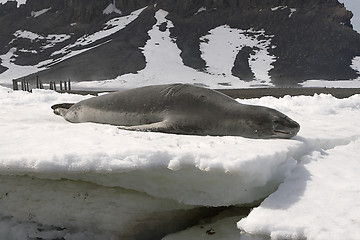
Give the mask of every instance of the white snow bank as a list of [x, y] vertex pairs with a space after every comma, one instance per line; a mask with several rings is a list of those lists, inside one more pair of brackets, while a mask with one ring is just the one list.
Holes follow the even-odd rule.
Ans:
[[[246, 220], [248, 224], [240, 227], [252, 233], [294, 236], [300, 233], [307, 237], [312, 237], [321, 229], [325, 229], [324, 236], [331, 236], [335, 230], [329, 229], [330, 221], [336, 221], [339, 214], [343, 216], [348, 229], [353, 229], [359, 220], [358, 215], [344, 214], [345, 209], [352, 209], [356, 214], [358, 207], [352, 200], [360, 192], [354, 182], [358, 180], [353, 172], [358, 168], [354, 156], [359, 156], [360, 120], [360, 94], [343, 100], [327, 95], [322, 95], [277, 98], [269, 97], [239, 101], [243, 103], [269, 106], [279, 110], [299, 122], [301, 129], [298, 136], [291, 140], [278, 139], [260, 140], [231, 137], [192, 136], [122, 131], [113, 126], [90, 123], [72, 124], [53, 114], [50, 105], [63, 102], [75, 102], [90, 97], [67, 94], [61, 94], [46, 90], [36, 90], [32, 93], [14, 91], [0, 86], [0, 131], [3, 136], [0, 140], [0, 210], [0, 226], [10, 226], [14, 229], [24, 225], [23, 232], [34, 232], [34, 224], [48, 226], [50, 236], [55, 228], [61, 228], [61, 236], [92, 232], [120, 236], [127, 234], [133, 236], [136, 231], [142, 234], [152, 227], [153, 233], [163, 228], [178, 229], [181, 221], [190, 221], [199, 211], [198, 206], [222, 206], [251, 203], [275, 192], [259, 209], [255, 209]], [[310, 219], [308, 211], [318, 199], [321, 206], [316, 214], [327, 216], [328, 221], [322, 221], [320, 216], [311, 226], [300, 219]], [[269, 214], [280, 221], [270, 225], [258, 218], [257, 214], [267, 216], [269, 203], [278, 205]], [[291, 192], [299, 186], [306, 186], [282, 201], [274, 200], [282, 191]], [[221, 219], [221, 228], [236, 230], [235, 219], [231, 219], [234, 225], [228, 227], [229, 221]], [[332, 194], [325, 179], [340, 183], [333, 186], [338, 190]], [[335, 200], [335, 193], [342, 191], [343, 200]], [[296, 216], [298, 225], [290, 225], [292, 215]], [[325, 202], [319, 195], [334, 197]], [[325, 214], [330, 208], [334, 209], [332, 217]], [[284, 211], [290, 213], [287, 220], [281, 215]], [[169, 218], [175, 219], [173, 224], [167, 224]], [[275, 190], [284, 179], [279, 192]], [[336, 176], [335, 168], [342, 168]], [[146, 225], [138, 226], [139, 222]]]
[[[279, 189], [262, 203], [261, 206], [253, 210], [247, 218], [240, 221], [238, 225], [239, 227], [249, 233], [271, 235], [271, 239], [299, 239], [318, 240], [341, 239], [354, 240], [359, 239], [360, 233], [360, 203], [356, 200], [360, 198], [359, 174], [360, 164], [359, 160], [360, 148], [360, 143], [359, 139], [345, 146], [339, 146], [327, 151], [317, 151], [312, 154], [301, 159], [300, 165], [286, 178], [284, 183], [280, 185]], [[359, 131], [358, 127], [353, 129]]]
[[[300, 162], [288, 175], [277, 191], [272, 194], [261, 203], [260, 207], [255, 208], [248, 217], [239, 221], [238, 225], [241, 231], [236, 233], [236, 226], [232, 223], [237, 217], [229, 217], [214, 221], [206, 225], [201, 224], [180, 232], [167, 236], [165, 240], [187, 239], [192, 240], [209, 238], [234, 240], [257, 239], [268, 240], [270, 235], [272, 239], [335, 239], [359, 239], [360, 207], [356, 200], [360, 197], [359, 177], [357, 173], [359, 168], [360, 142], [360, 96], [357, 95], [347, 99], [335, 99], [328, 95], [321, 94], [310, 97], [286, 97], [282, 99], [276, 99], [272, 97], [242, 101], [253, 104], [258, 104], [270, 106], [287, 113], [293, 112], [292, 117], [300, 122], [301, 127], [300, 136], [294, 138], [305, 143], [304, 148], [301, 152], [302, 156], [295, 157]], [[215, 234], [209, 235], [205, 233], [210, 227]], [[241, 214], [237, 218], [242, 218]]]
[[0, 140], [1, 149], [0, 174], [27, 175], [57, 180], [62, 178], [87, 181], [106, 186], [117, 186], [144, 192], [156, 197], [170, 199], [192, 205], [223, 206], [234, 204], [249, 203], [266, 196], [275, 190], [278, 185], [295, 164], [291, 154], [297, 151], [304, 143], [293, 140], [257, 140], [234, 137], [207, 137], [174, 135], [158, 133], [146, 133], [122, 131], [113, 126], [89, 123], [81, 124], [70, 124], [60, 117], [54, 115], [49, 107], [55, 103], [76, 101], [84, 97], [73, 95], [62, 95], [49, 91], [35, 91], [31, 94], [19, 92], [2, 93], [0, 100], [2, 110], [0, 130], [8, 136]]

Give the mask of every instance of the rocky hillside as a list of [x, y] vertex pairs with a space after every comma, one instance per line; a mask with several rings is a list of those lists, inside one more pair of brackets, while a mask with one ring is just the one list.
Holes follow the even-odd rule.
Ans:
[[[225, 80], [230, 77], [239, 81], [269, 85], [285, 86], [296, 85], [306, 80], [315, 79], [332, 80], [357, 78], [360, 74], [350, 66], [354, 58], [360, 55], [360, 34], [354, 31], [350, 23], [352, 13], [336, 0], [270, 0], [117, 0], [27, 0], [25, 4], [18, 7], [16, 2], [8, 2], [0, 5], [0, 78], [19, 78], [25, 76], [32, 80], [35, 73], [43, 79], [59, 80], [70, 78], [74, 81], [83, 81], [116, 79], [127, 74], [144, 70], [149, 62], [145, 49], [154, 49], [161, 47], [160, 40], [168, 37], [179, 52], [182, 64], [197, 73], [203, 73], [204, 78], [219, 76], [218, 85], [235, 86], [234, 81]], [[155, 41], [150, 33], [154, 29], [158, 31], [159, 40]], [[172, 60], [164, 55], [165, 63], [158, 61], [160, 65], [173, 64]], [[160, 21], [158, 13], [164, 13], [165, 20]], [[219, 67], [221, 63], [230, 70], [227, 72]], [[257, 70], [262, 68], [266, 70], [265, 75]], [[152, 48], [149, 48], [150, 39], [154, 40]], [[167, 52], [174, 54], [178, 54], [172, 50]], [[189, 74], [189, 82], [193, 80]], [[204, 79], [203, 84], [207, 85]]]

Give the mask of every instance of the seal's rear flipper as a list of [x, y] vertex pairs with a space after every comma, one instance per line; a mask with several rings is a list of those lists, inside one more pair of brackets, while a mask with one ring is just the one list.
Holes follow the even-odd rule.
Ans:
[[139, 125], [133, 126], [122, 126], [118, 127], [119, 129], [126, 130], [134, 131], [151, 132], [159, 132], [170, 133], [174, 133], [175, 128], [167, 121], [161, 121], [163, 122], [158, 122], [150, 124]]
[[50, 107], [54, 110], [58, 108], [62, 108], [69, 109], [72, 105], [73, 107], [74, 103], [63, 103], [59, 104], [56, 104]]
[[59, 115], [64, 116], [64, 112], [66, 112], [70, 107], [74, 105], [74, 103], [63, 103], [59, 104], [56, 104], [52, 106], [51, 107], [56, 115]]

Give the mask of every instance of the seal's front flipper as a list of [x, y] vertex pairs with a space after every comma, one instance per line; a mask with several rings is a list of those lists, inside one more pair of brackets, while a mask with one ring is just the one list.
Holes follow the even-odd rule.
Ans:
[[168, 121], [161, 121], [163, 122], [158, 122], [154, 123], [141, 125], [131, 126], [122, 126], [118, 127], [119, 129], [126, 130], [134, 131], [151, 132], [156, 132], [173, 133], [175, 129]]

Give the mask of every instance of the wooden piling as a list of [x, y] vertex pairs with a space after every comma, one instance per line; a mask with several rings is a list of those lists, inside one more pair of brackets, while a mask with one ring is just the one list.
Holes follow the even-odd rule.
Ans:
[[21, 90], [24, 91], [25, 91], [25, 79], [22, 79], [21, 82]]
[[39, 77], [40, 76], [36, 75], [36, 88], [40, 89], [38, 88], [40, 88]]
[[39, 85], [40, 89], [44, 89], [44, 87], [42, 82], [39, 78]]
[[26, 81], [26, 86], [25, 84], [26, 90], [26, 91], [30, 92], [29, 83], [30, 82]]
[[13, 80], [13, 90], [20, 90], [18, 88], [18, 84], [17, 80], [13, 79], [12, 82]]
[[55, 80], [53, 85], [54, 91], [58, 90], [56, 88], [56, 83]]
[[50, 87], [49, 85], [50, 89], [50, 90], [54, 90], [53, 87], [53, 83], [54, 82], [50, 81]]
[[71, 91], [71, 88], [70, 79], [68, 79], [68, 90]]

